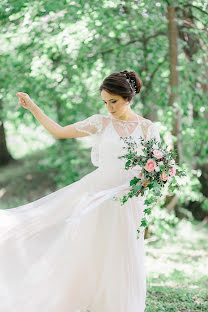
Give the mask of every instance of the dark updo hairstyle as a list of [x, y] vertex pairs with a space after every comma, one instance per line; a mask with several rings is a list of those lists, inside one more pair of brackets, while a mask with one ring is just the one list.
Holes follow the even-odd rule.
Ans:
[[130, 85], [129, 84], [128, 80], [130, 81], [132, 86], [135, 86], [135, 91], [136, 93], [140, 93], [140, 91], [143, 85], [142, 82], [138, 76], [135, 71], [129, 71], [125, 70], [120, 72], [115, 72], [106, 77], [99, 88], [100, 93], [103, 89], [109, 93], [118, 95], [122, 96], [125, 100], [131, 101], [131, 100], [135, 94], [134, 93]]

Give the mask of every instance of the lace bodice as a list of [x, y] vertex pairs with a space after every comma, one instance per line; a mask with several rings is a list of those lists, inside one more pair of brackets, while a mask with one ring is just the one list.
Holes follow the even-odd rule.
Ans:
[[[147, 140], [155, 137], [157, 141], [161, 142], [159, 131], [157, 125], [148, 119], [137, 117], [137, 120], [130, 120], [132, 121], [116, 119], [116, 118], [112, 116], [108, 116], [100, 114], [95, 114], [85, 119], [74, 123], [74, 127], [80, 132], [80, 136], [75, 139], [87, 142], [92, 147], [91, 154], [91, 160], [94, 165], [99, 167], [114, 161], [121, 164], [121, 161], [117, 157], [122, 154], [123, 142], [122, 138], [127, 138], [131, 136], [138, 144], [140, 136]], [[82, 135], [87, 134], [84, 136]]]

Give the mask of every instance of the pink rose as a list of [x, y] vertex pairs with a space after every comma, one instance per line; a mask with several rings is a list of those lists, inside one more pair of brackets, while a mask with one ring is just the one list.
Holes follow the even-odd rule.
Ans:
[[173, 176], [176, 174], [176, 168], [175, 167], [171, 167], [170, 170], [170, 175]]
[[156, 166], [156, 161], [155, 163], [154, 159], [149, 159], [144, 167], [145, 170], [149, 172], [154, 171], [154, 170]]
[[153, 152], [154, 157], [158, 159], [161, 159], [163, 157], [163, 153], [159, 150], [156, 150], [156, 148]]
[[166, 174], [164, 170], [162, 172], [161, 178], [164, 182], [165, 181], [168, 179], [168, 175]]

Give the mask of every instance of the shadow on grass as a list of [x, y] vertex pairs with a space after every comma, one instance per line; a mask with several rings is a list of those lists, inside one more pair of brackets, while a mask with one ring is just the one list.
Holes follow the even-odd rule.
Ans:
[[183, 288], [173, 287], [152, 286], [148, 292], [146, 312], [159, 312], [163, 311], [168, 312], [195, 312], [208, 311], [208, 299], [207, 294], [205, 290]]
[[0, 208], [5, 209], [19, 206], [27, 203], [37, 199], [46, 195], [56, 190], [56, 184], [54, 180], [55, 175], [57, 174], [57, 170], [53, 168], [48, 168], [41, 171], [39, 164], [42, 159], [47, 156], [47, 150], [42, 150], [44, 151], [39, 151], [23, 158], [12, 162], [6, 166], [1, 169], [0, 182], [0, 195], [1, 203]]
[[154, 242], [148, 243], [146, 247], [147, 281], [147, 299], [146, 301], [147, 307], [145, 312], [170, 311], [178, 312], [182, 311], [187, 312], [195, 312], [208, 311], [208, 265], [207, 267], [208, 254], [207, 245], [208, 225], [201, 226], [200, 222], [190, 222], [186, 220], [181, 220], [179, 225], [176, 229], [174, 236], [170, 236], [167, 240], [159, 240]]

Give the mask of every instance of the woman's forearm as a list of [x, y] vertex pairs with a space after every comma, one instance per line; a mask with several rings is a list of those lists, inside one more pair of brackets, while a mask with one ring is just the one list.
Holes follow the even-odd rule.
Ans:
[[42, 125], [42, 126], [56, 138], [59, 138], [59, 135], [62, 128], [62, 126], [61, 126], [51, 119], [35, 104], [30, 110], [33, 115]]

